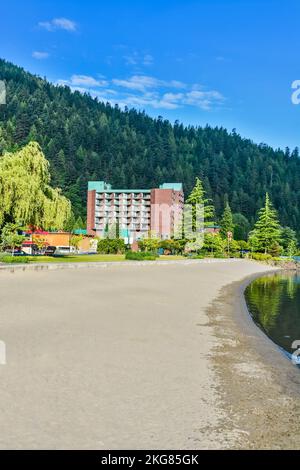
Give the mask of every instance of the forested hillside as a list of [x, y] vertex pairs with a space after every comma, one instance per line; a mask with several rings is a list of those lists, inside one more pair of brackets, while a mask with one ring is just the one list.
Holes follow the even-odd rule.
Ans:
[[160, 118], [152, 119], [144, 113], [133, 110], [121, 110], [76, 92], [72, 92], [68, 87], [56, 86], [0, 59], [0, 79], [5, 80], [7, 87], [7, 105], [0, 105], [0, 152], [16, 150], [31, 140], [38, 141], [51, 165], [52, 185], [61, 187], [66, 195], [72, 202], [75, 214], [85, 216], [87, 181], [95, 179], [107, 180], [116, 187], [154, 187], [165, 181], [182, 181], [186, 195], [191, 189], [197, 176], [201, 177], [209, 197], [214, 200], [217, 216], [221, 215], [227, 197], [233, 212], [244, 214], [252, 225], [257, 211], [263, 204], [266, 190], [268, 191], [275, 207], [278, 211], [282, 225], [288, 225], [300, 232], [300, 162], [297, 149], [292, 152], [273, 149], [266, 145], [257, 145], [233, 132], [229, 134], [224, 128], [206, 128], [185, 127], [179, 123], [172, 124]]

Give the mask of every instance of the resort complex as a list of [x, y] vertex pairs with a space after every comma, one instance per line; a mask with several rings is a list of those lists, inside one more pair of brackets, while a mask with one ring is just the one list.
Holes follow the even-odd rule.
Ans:
[[110, 231], [114, 232], [110, 235], [115, 238], [116, 234], [130, 244], [145, 237], [151, 232], [156, 237], [162, 239], [169, 239], [180, 229], [183, 211], [184, 197], [182, 183], [164, 183], [157, 188], [147, 189], [113, 189], [111, 185], [102, 181], [88, 182], [87, 214], [87, 233], [90, 235], [96, 235], [103, 238]]

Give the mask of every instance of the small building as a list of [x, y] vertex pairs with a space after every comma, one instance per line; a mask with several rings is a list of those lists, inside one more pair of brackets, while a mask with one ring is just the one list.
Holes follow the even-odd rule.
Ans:
[[97, 240], [93, 236], [82, 233], [77, 235], [83, 236], [78, 245], [78, 249], [72, 246], [71, 240], [75, 233], [67, 232], [50, 232], [38, 230], [36, 231], [28, 231], [24, 233], [28, 236], [23, 242], [22, 249], [32, 255], [32, 247], [37, 246], [43, 243], [44, 247], [51, 246], [56, 247], [58, 253], [70, 253], [74, 252], [85, 253], [97, 253]]

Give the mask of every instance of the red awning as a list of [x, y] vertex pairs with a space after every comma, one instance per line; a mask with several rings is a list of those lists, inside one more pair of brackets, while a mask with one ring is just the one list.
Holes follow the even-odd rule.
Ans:
[[32, 230], [28, 230], [23, 233], [34, 235], [48, 235], [49, 233], [50, 232], [40, 230], [30, 231]]

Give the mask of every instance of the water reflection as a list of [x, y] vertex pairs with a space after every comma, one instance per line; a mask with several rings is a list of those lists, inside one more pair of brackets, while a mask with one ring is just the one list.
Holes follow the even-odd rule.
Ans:
[[292, 344], [293, 340], [300, 340], [300, 274], [292, 273], [282, 273], [263, 277], [256, 280], [249, 285], [245, 292], [246, 301], [250, 312], [254, 320], [274, 342], [284, 349], [289, 353], [293, 353]]

